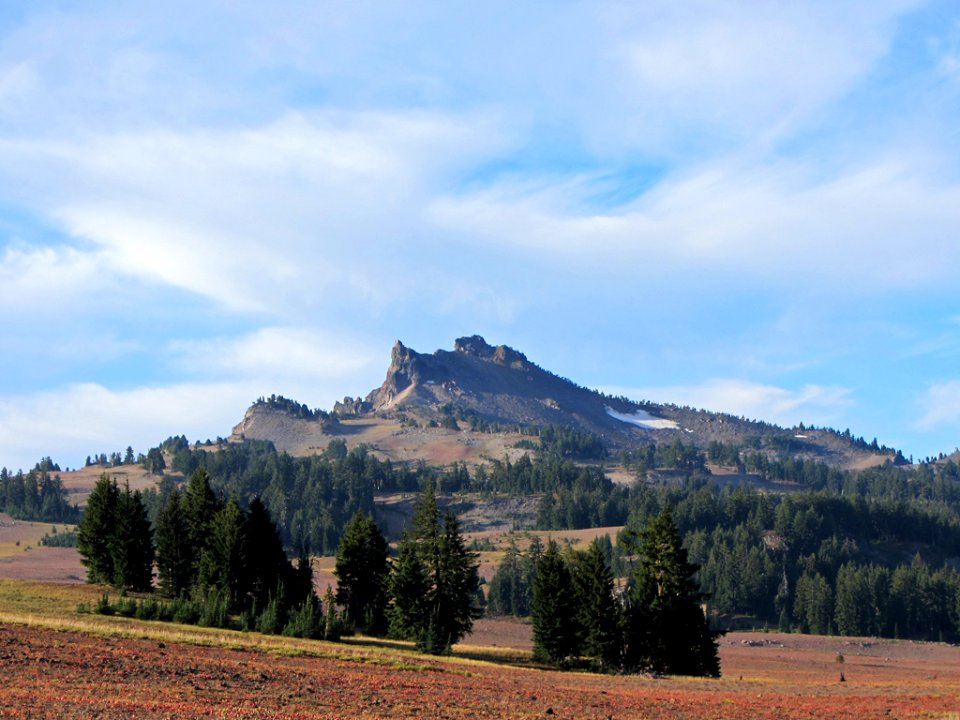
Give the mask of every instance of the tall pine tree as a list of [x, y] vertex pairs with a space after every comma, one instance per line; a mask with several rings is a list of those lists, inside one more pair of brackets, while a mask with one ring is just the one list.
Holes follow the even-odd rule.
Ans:
[[572, 578], [570, 570], [555, 541], [551, 540], [545, 552], [539, 557], [534, 578], [531, 614], [533, 626], [534, 656], [541, 661], [560, 664], [578, 656], [580, 645], [577, 631], [575, 598], [572, 592]]
[[590, 658], [602, 668], [608, 669], [618, 667], [620, 663], [621, 637], [621, 608], [614, 594], [614, 583], [612, 574], [599, 539], [595, 539], [584, 554], [578, 556], [574, 569], [573, 584], [575, 591], [577, 610], [576, 618], [580, 633], [582, 654]]
[[82, 563], [87, 567], [87, 582], [109, 584], [114, 580], [114, 538], [119, 491], [116, 482], [104, 474], [98, 479], [88, 500], [86, 510], [78, 528], [77, 544]]
[[641, 535], [633, 586], [629, 596], [626, 621], [627, 632], [624, 656], [628, 667], [672, 674], [719, 677], [720, 672], [717, 644], [719, 633], [711, 630], [702, 606], [705, 599], [693, 579], [699, 567], [690, 563], [669, 509], [665, 510], [651, 521]]
[[157, 517], [156, 528], [156, 558], [160, 591], [166, 596], [175, 598], [189, 592], [193, 579], [194, 549], [190, 541], [190, 536], [185, 513], [181, 501], [181, 491], [174, 487]]
[[477, 554], [467, 549], [455, 517], [448, 512], [442, 524], [432, 484], [428, 484], [415, 505], [411, 528], [402, 538], [391, 584], [393, 603], [390, 613], [390, 631], [393, 636], [416, 639], [419, 649], [435, 654], [446, 652], [472, 629], [473, 620], [480, 616], [481, 610], [477, 602], [479, 583]]
[[345, 528], [337, 550], [335, 572], [338, 582], [335, 601], [345, 608], [347, 622], [371, 635], [383, 635], [387, 629], [387, 610], [389, 570], [388, 543], [372, 518], [357, 512]]
[[131, 493], [128, 485], [117, 499], [114, 531], [111, 540], [111, 544], [114, 560], [114, 576], [113, 581], [115, 586], [136, 591], [149, 591], [152, 587], [152, 573], [154, 556], [153, 531], [139, 491]]

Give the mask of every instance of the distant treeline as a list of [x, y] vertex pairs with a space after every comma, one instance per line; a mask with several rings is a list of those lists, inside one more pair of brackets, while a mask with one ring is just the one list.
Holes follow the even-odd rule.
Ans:
[[[626, 534], [635, 531], [669, 507], [692, 561], [701, 567], [697, 577], [714, 610], [732, 622], [812, 631], [960, 640], [960, 577], [954, 568], [960, 555], [960, 468], [951, 461], [907, 467], [890, 463], [862, 471], [844, 471], [819, 462], [715, 443], [702, 450], [680, 441], [621, 455], [637, 476], [633, 484], [614, 484], [599, 466], [576, 464], [563, 449], [580, 447], [583, 437], [549, 431], [540, 434], [541, 448], [514, 461], [504, 458], [472, 469], [461, 463], [444, 468], [381, 462], [364, 446], [348, 450], [344, 440], [333, 440], [323, 453], [309, 458], [293, 458], [265, 442], [252, 441], [209, 448], [191, 448], [184, 438], [172, 438], [163, 445], [173, 469], [188, 475], [203, 467], [217, 492], [238, 497], [243, 504], [259, 496], [276, 521], [285, 546], [308, 545], [318, 552], [333, 553], [348, 520], [357, 512], [372, 514], [376, 494], [420, 491], [429, 481], [442, 493], [470, 492], [541, 497], [535, 527], [546, 530], [626, 525]], [[723, 484], [709, 474], [707, 463], [730, 466], [763, 479], [795, 486], [790, 492], [775, 493]], [[157, 491], [144, 493], [144, 503], [153, 518], [175, 483], [166, 477]], [[610, 560], [622, 569], [629, 566], [630, 557], [618, 556]], [[645, 478], [669, 470], [663, 482]]]
[[[622, 550], [646, 524], [664, 510], [671, 509], [692, 561], [700, 567], [697, 578], [714, 611], [732, 621], [739, 617], [748, 624], [821, 633], [862, 634], [935, 640], [960, 640], [960, 574], [954, 569], [960, 554], [960, 522], [955, 501], [947, 502], [956, 481], [950, 479], [955, 470], [948, 465], [932, 469], [928, 487], [900, 482], [912, 471], [889, 467], [868, 473], [855, 484], [868, 492], [847, 495], [826, 490], [773, 494], [745, 487], [720, 486], [702, 476], [674, 484], [644, 484], [606, 489], [599, 480], [591, 487], [582, 474], [569, 486], [544, 494], [537, 519], [540, 529], [616, 525], [625, 520], [625, 530], [607, 559], [616, 573], [627, 576], [631, 558]], [[523, 587], [524, 561], [510, 552], [500, 571], [515, 573], [512, 578], [494, 577], [490, 590], [498, 597], [490, 606], [521, 614], [530, 590]]]
[[[330, 554], [336, 550], [344, 526], [356, 512], [372, 514], [374, 493], [417, 492], [438, 470], [423, 465], [411, 467], [395, 465], [388, 461], [380, 461], [361, 445], [348, 451], [345, 441], [333, 439], [323, 453], [303, 459], [277, 452], [272, 443], [265, 441], [251, 441], [223, 445], [217, 449], [193, 448], [182, 438], [173, 438], [164, 443], [164, 450], [172, 454], [171, 468], [188, 476], [200, 468], [208, 473], [214, 490], [226, 496], [235, 494], [243, 504], [255, 497], [261, 498], [280, 528], [281, 538], [287, 547], [308, 546], [316, 552]], [[159, 491], [144, 493], [144, 500], [153, 518], [175, 484], [170, 480], [161, 483]]]
[[60, 476], [50, 472], [59, 468], [46, 457], [41, 463], [27, 473], [20, 471], [14, 474], [4, 468], [0, 470], [0, 512], [5, 512], [15, 519], [50, 522], [75, 523], [79, 521], [80, 513], [76, 506], [69, 504]]

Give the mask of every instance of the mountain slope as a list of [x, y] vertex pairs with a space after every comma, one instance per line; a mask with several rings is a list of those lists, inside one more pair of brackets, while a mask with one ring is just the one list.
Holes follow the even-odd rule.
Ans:
[[453, 351], [438, 350], [431, 354], [419, 353], [397, 342], [383, 383], [362, 399], [348, 397], [336, 404], [331, 413], [305, 413], [298, 404], [257, 403], [248, 410], [243, 421], [234, 428], [234, 436], [272, 440], [279, 448], [299, 455], [320, 451], [333, 438], [344, 438], [349, 444], [368, 443], [382, 456], [397, 460], [425, 459], [437, 462], [478, 462], [483, 457], [502, 457], [518, 441], [520, 429], [528, 433], [550, 426], [569, 428], [594, 435], [611, 451], [679, 441], [704, 447], [713, 441], [807, 458], [816, 458], [841, 467], [878, 465], [894, 455], [832, 430], [781, 428], [770, 424], [696, 409], [616, 398], [577, 385], [530, 362], [523, 353], [503, 345], [493, 347], [478, 335], [456, 339]]

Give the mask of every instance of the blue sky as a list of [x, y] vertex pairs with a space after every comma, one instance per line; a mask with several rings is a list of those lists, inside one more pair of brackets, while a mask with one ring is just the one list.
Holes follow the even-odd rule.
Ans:
[[0, 466], [28, 468], [44, 454], [73, 467], [91, 453], [147, 449], [173, 433], [199, 440], [227, 434], [256, 396], [279, 393], [323, 409], [345, 395], [364, 394], [381, 382], [396, 338], [422, 352], [451, 348], [456, 337], [477, 333], [583, 385], [642, 399], [693, 405], [786, 424], [830, 425], [900, 448], [919, 458], [960, 446], [960, 9], [956, 2], [873, 2], [415, 3], [166, 2], [148, 10], [117, 2], [37, 2], [0, 7], [0, 352]]

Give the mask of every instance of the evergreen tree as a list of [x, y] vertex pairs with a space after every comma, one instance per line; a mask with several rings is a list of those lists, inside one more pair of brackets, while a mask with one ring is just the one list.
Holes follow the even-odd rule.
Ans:
[[77, 546], [82, 558], [82, 562], [87, 568], [87, 582], [92, 583], [112, 584], [114, 577], [114, 536], [116, 528], [117, 510], [119, 492], [116, 482], [103, 474], [97, 481], [88, 501], [84, 516], [78, 528]]
[[807, 571], [797, 580], [793, 615], [800, 627], [801, 632], [816, 634], [829, 634], [832, 628], [833, 602], [831, 588], [821, 573]]
[[244, 517], [241, 545], [242, 558], [239, 563], [242, 576], [241, 586], [244, 593], [243, 604], [251, 604], [255, 607], [264, 607], [270, 597], [274, 597], [281, 606], [281, 615], [285, 615], [287, 610], [289, 586], [293, 579], [293, 569], [285, 554], [276, 525], [259, 497], [255, 497], [251, 502]]
[[[166, 464], [162, 452], [160, 448], [155, 447], [149, 450], [144, 460], [144, 466], [151, 474], [162, 475], [166, 468]], [[92, 464], [90, 461], [88, 456], [88, 464]]]
[[872, 605], [866, 573], [851, 563], [846, 563], [838, 570], [835, 586], [835, 602], [834, 615], [837, 632], [841, 635], [850, 636], [864, 635], [869, 633], [870, 617]]
[[534, 579], [531, 613], [533, 628], [534, 656], [541, 661], [557, 664], [562, 663], [580, 653], [575, 621], [576, 611], [574, 596], [571, 592], [572, 582], [571, 573], [555, 542], [551, 540], [546, 550], [539, 558]]
[[180, 490], [175, 488], [171, 492], [157, 517], [156, 530], [156, 556], [159, 584], [161, 592], [169, 597], [176, 598], [189, 591], [193, 579], [194, 549], [190, 541], [189, 530], [182, 506]]
[[152, 586], [152, 574], [154, 555], [153, 532], [139, 491], [131, 493], [128, 485], [117, 500], [114, 531], [112, 537], [111, 549], [113, 554], [114, 574], [113, 582], [115, 586], [138, 591], [149, 591]]
[[506, 552], [489, 584], [487, 612], [493, 615], [508, 615], [523, 616], [529, 614], [529, 608], [525, 600], [526, 593], [524, 572], [521, 555], [515, 543], [512, 540]]
[[347, 622], [371, 635], [383, 635], [387, 629], [387, 610], [389, 573], [388, 544], [372, 517], [357, 512], [344, 530], [337, 550], [335, 573], [338, 580], [336, 600], [345, 610]]
[[225, 506], [216, 513], [211, 524], [209, 541], [201, 553], [197, 585], [202, 594], [206, 594], [213, 590], [223, 593], [227, 600], [228, 607], [234, 610], [241, 609], [244, 604], [247, 581], [245, 529], [245, 515], [234, 497], [231, 497]]
[[415, 640], [425, 621], [426, 613], [426, 598], [430, 585], [426, 567], [420, 559], [415, 543], [411, 537], [405, 536], [400, 542], [396, 561], [394, 562], [389, 584], [392, 602], [388, 610], [388, 626], [389, 636], [398, 639]]
[[620, 661], [621, 637], [621, 608], [614, 595], [614, 581], [601, 542], [596, 538], [590, 545], [586, 553], [578, 557], [574, 567], [573, 582], [577, 609], [576, 618], [580, 636], [581, 653], [592, 658], [604, 668], [618, 667]]
[[201, 468], [192, 473], [188, 480], [186, 489], [181, 499], [181, 505], [187, 532], [188, 545], [192, 548], [193, 559], [191, 573], [191, 585], [196, 583], [199, 578], [201, 559], [211, 540], [214, 519], [223, 506], [212, 490], [207, 472]]
[[435, 654], [446, 652], [472, 630], [474, 620], [481, 616], [482, 610], [477, 603], [479, 582], [477, 554], [467, 549], [454, 514], [448, 512], [445, 516], [443, 533], [440, 539], [439, 564], [433, 569], [433, 588], [427, 599], [431, 605], [431, 614], [419, 644], [426, 651]]
[[708, 620], [701, 606], [705, 598], [692, 579], [699, 568], [690, 563], [669, 509], [665, 509], [660, 515], [653, 519], [641, 534], [633, 585], [628, 601], [625, 659], [628, 667], [647, 668], [656, 672], [687, 675], [719, 676], [720, 672], [716, 638], [721, 634], [710, 629]]
[[415, 505], [411, 528], [401, 540], [399, 554], [392, 579], [393, 605], [390, 612], [390, 633], [395, 636], [416, 639], [419, 649], [436, 654], [445, 652], [471, 630], [473, 622], [481, 613], [477, 600], [479, 584], [477, 555], [467, 549], [454, 516], [448, 512], [442, 525], [432, 483], [428, 484]]

